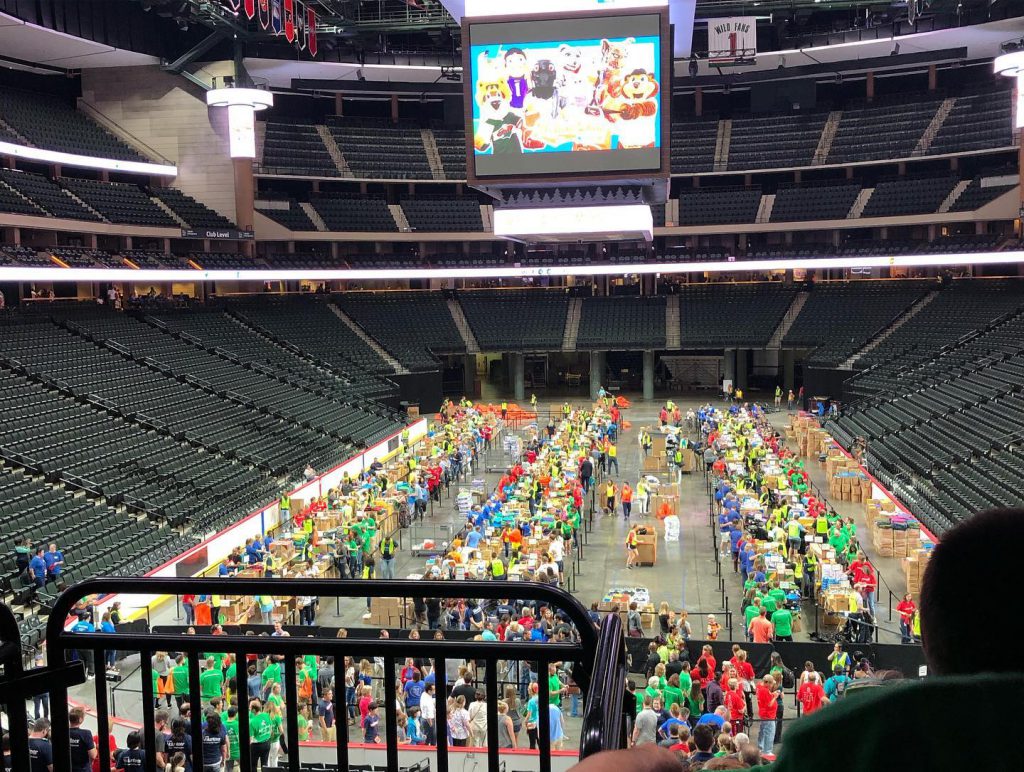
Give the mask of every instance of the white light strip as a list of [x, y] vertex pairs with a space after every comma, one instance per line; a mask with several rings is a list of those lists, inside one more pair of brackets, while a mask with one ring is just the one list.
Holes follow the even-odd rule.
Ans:
[[560, 207], [517, 209], [495, 209], [493, 213], [493, 231], [495, 236], [504, 237], [565, 235], [570, 234], [585, 236], [611, 233], [641, 233], [648, 242], [653, 238], [653, 216], [649, 205], [645, 204], [615, 205], [583, 207]]
[[78, 155], [74, 154], [19, 145], [0, 141], [0, 154], [30, 160], [76, 167], [170, 177], [178, 176], [177, 166]]
[[206, 92], [206, 99], [208, 106], [216, 107], [247, 106], [255, 110], [263, 110], [273, 106], [273, 93], [266, 90], [230, 87], [212, 90]]
[[579, 266], [465, 268], [365, 269], [300, 270], [296, 269], [210, 270], [167, 269], [149, 270], [116, 269], [0, 267], [0, 281], [102, 281], [127, 283], [218, 281], [294, 281], [303, 279], [316, 280], [369, 280], [455, 278], [508, 278], [542, 276], [578, 276], [760, 271], [771, 270], [885, 267], [917, 267], [961, 265], [1012, 264], [1024, 262], [1024, 251], [952, 254], [861, 257], [844, 257], [681, 263], [648, 263], [638, 264]]
[[503, 4], [490, 0], [465, 0], [464, 16], [468, 17], [522, 15], [559, 12], [586, 12], [641, 8], [664, 7], [668, 5], [668, 0], [517, 0], [513, 3]]

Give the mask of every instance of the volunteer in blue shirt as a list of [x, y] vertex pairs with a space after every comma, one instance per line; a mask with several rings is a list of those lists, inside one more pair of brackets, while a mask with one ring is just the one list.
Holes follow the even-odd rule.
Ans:
[[[87, 612], [81, 611], [78, 616], [78, 621], [71, 627], [71, 632], [77, 634], [87, 634], [96, 632], [95, 626], [89, 621]], [[79, 649], [77, 652], [78, 657], [85, 665], [87, 676], [89, 679], [94, 678], [95, 673], [94, 664], [94, 651], [87, 649]]]
[[32, 580], [37, 588], [41, 588], [45, 585], [47, 574], [47, 565], [44, 556], [44, 549], [40, 547], [36, 549], [34, 557], [30, 560], [28, 569]]
[[64, 562], [64, 556], [55, 543], [51, 543], [48, 550], [43, 556], [46, 566], [48, 575], [54, 579], [58, 579], [63, 568]]
[[473, 530], [469, 531], [466, 537], [466, 545], [472, 549], [476, 549], [483, 538], [478, 526], [474, 526]]

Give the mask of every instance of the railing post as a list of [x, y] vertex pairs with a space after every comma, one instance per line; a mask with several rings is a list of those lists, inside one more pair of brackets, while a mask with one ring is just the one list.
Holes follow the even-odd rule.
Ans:
[[[143, 735], [144, 741], [148, 741], [154, 725], [156, 695], [153, 688], [151, 651], [147, 649], [141, 649], [139, 653], [140, 659], [140, 673], [142, 697]], [[147, 752], [145, 760], [145, 772], [155, 772], [155, 755]], [[116, 689], [111, 692], [111, 711], [114, 716], [118, 714], [115, 697]], [[152, 748], [153, 744], [148, 742], [144, 742], [146, 748]]]
[[297, 718], [298, 714], [298, 706], [295, 656], [286, 654], [284, 663], [285, 695], [285, 702], [290, 709], [285, 716], [285, 732], [287, 737], [288, 753], [287, 768], [293, 772], [300, 772], [299, 743]]
[[485, 684], [487, 719], [487, 747], [488, 769], [495, 770], [499, 768], [498, 710], [498, 703], [500, 696], [498, 689], [497, 668], [497, 658], [486, 660]]
[[[190, 723], [192, 743], [192, 759], [193, 763], [199, 758], [198, 754], [202, 754], [202, 733], [204, 712], [202, 706], [200, 679], [200, 664], [199, 659], [200, 655], [197, 651], [194, 655], [187, 655], [188, 669], [188, 692], [190, 711]], [[96, 668], [98, 682], [100, 669]]]
[[386, 744], [387, 766], [390, 771], [399, 769], [398, 758], [398, 740], [397, 717], [397, 693], [395, 681], [395, 661], [393, 657], [385, 657], [383, 663], [384, 674], [385, 716], [387, 721], [385, 729], [386, 733]]
[[260, 695], [249, 695], [248, 690], [248, 663], [245, 651], [235, 651], [236, 686], [238, 702], [238, 728], [239, 762], [240, 772], [253, 772], [251, 763], [249, 717], [249, 703], [251, 699]]
[[444, 658], [434, 658], [436, 714], [435, 723], [436, 755], [439, 772], [448, 772], [449, 761], [448, 754], [447, 729], [447, 685], [446, 662]]
[[550, 699], [548, 676], [548, 664], [547, 660], [539, 659], [538, 664], [538, 724], [537, 728], [540, 772], [551, 772]]

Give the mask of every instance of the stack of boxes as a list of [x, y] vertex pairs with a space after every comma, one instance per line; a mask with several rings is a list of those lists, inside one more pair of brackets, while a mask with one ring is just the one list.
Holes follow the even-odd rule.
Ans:
[[371, 598], [371, 604], [369, 613], [363, 616], [363, 621], [376, 626], [393, 628], [398, 627], [408, 626], [415, 617], [412, 602], [402, 598], [394, 597]]
[[915, 600], [919, 600], [921, 585], [927, 565], [931, 553], [930, 549], [918, 549], [913, 551], [913, 554], [902, 559], [901, 563], [906, 577], [907, 591], [913, 595]]

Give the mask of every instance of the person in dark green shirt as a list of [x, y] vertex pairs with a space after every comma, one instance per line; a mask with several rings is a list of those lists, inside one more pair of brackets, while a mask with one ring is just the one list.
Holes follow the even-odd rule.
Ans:
[[172, 675], [174, 686], [174, 695], [179, 708], [189, 693], [189, 669], [188, 662], [182, 654], [179, 654], [176, 660], [176, 664], [172, 669]]
[[229, 750], [229, 761], [233, 762], [232, 766], [237, 766], [240, 756], [238, 711], [236, 707], [232, 706], [227, 710], [224, 725], [228, 740]]
[[206, 662], [206, 669], [200, 674], [200, 691], [203, 702], [207, 702], [222, 697], [224, 680], [223, 675], [220, 669], [216, 667], [214, 657], [209, 657]]
[[775, 640], [792, 641], [792, 612], [785, 607], [781, 607], [773, 613], [770, 620], [774, 626]]

